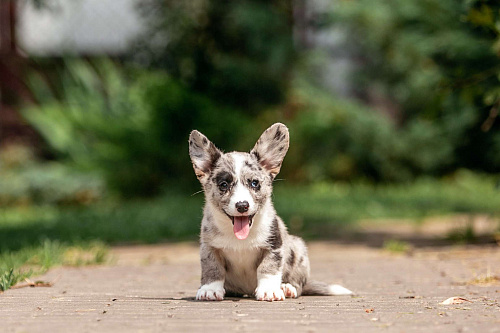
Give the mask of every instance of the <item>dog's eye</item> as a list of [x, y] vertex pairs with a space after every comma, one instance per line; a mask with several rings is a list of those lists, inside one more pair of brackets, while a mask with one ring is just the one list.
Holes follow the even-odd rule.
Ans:
[[219, 183], [218, 186], [221, 191], [227, 191], [227, 190], [229, 186], [227, 182], [225, 181], [223, 181]]
[[259, 181], [257, 180], [252, 180], [250, 183], [251, 187], [254, 188], [258, 188], [259, 184]]

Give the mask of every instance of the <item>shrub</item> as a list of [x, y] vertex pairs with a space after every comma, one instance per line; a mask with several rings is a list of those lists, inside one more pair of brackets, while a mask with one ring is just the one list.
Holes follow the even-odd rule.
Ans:
[[35, 159], [33, 153], [27, 146], [9, 145], [0, 150], [0, 206], [15, 205], [28, 205], [32, 204], [47, 205], [86, 205], [96, 201], [104, 195], [105, 187], [102, 180], [99, 176], [80, 171], [69, 166], [56, 162], [43, 163]]
[[147, 0], [142, 2], [139, 8], [147, 28], [145, 34], [139, 39], [133, 55], [134, 59], [153, 68], [160, 68], [165, 70], [192, 90], [206, 95], [222, 104], [257, 112], [267, 105], [282, 102], [285, 96], [296, 53], [293, 43], [293, 0], [254, 0], [232, 1], [208, 0], [185, 1], [181, 0]]
[[[291, 147], [286, 159], [282, 176], [289, 179], [313, 181], [324, 180], [352, 180], [358, 178], [365, 178], [376, 181], [408, 181], [421, 174], [438, 174], [442, 168], [453, 163], [453, 147], [451, 142], [444, 137], [443, 130], [426, 121], [416, 121], [406, 128], [398, 128], [392, 120], [363, 105], [334, 96], [330, 93], [304, 80], [297, 80], [291, 95], [296, 106], [286, 106], [281, 109], [295, 109], [288, 122], [291, 130]], [[272, 110], [270, 118], [276, 120], [283, 112], [279, 110]]]
[[31, 82], [43, 104], [26, 108], [23, 113], [26, 118], [41, 134], [60, 159], [65, 159], [85, 170], [93, 170], [103, 175], [111, 189], [126, 197], [155, 195], [169, 184], [182, 180], [192, 184], [196, 182], [191, 170], [187, 150], [187, 139], [190, 131], [196, 127], [221, 145], [236, 148], [239, 141], [251, 126], [245, 114], [240, 111], [219, 107], [206, 97], [189, 91], [166, 74], [159, 72], [155, 73], [134, 69], [121, 69], [108, 60], [89, 62], [81, 60], [67, 60], [60, 76], [62, 84], [61, 99], [47, 97], [47, 85], [36, 75]]
[[500, 69], [499, 65], [500, 45], [500, 6], [496, 0], [410, 0], [406, 1], [361, 0], [340, 2], [330, 16], [347, 31], [348, 42], [357, 45], [353, 48], [353, 57], [360, 65], [355, 77], [357, 93], [370, 103], [374, 99], [370, 97], [376, 95], [377, 99], [390, 100], [398, 113], [399, 126], [410, 130], [422, 132], [426, 123], [431, 135], [441, 134], [435, 144], [444, 145], [452, 149], [453, 160], [446, 160], [442, 169], [465, 167], [494, 172], [500, 171], [500, 165], [496, 156], [500, 154], [499, 135], [500, 123], [496, 120], [500, 103]]

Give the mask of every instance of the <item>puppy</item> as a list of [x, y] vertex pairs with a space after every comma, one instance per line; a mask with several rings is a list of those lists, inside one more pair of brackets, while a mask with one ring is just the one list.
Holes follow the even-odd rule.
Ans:
[[306, 245], [302, 239], [288, 234], [286, 226], [275, 211], [271, 198], [273, 181], [280, 170], [282, 162], [289, 147], [289, 132], [287, 126], [277, 122], [266, 130], [249, 153], [241, 152], [224, 153], [202, 134], [195, 130], [191, 132], [189, 140], [189, 152], [195, 173], [203, 188], [206, 199], [201, 227], [200, 251], [202, 275], [201, 284], [196, 296], [196, 300], [223, 300], [225, 295], [232, 296], [253, 295], [257, 300], [272, 301], [284, 300], [286, 296], [295, 298], [301, 295], [348, 295], [353, 293], [344, 287], [309, 280], [310, 267]]

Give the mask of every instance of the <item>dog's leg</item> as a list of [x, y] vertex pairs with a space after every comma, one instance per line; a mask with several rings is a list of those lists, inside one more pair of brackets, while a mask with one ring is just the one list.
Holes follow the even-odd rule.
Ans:
[[256, 300], [272, 301], [285, 300], [285, 296], [283, 290], [281, 289], [282, 277], [283, 258], [280, 249], [268, 251], [264, 254], [264, 257], [257, 269], [257, 274], [258, 284], [255, 293]]
[[201, 286], [197, 293], [196, 298], [198, 300], [219, 301], [223, 300], [225, 293], [224, 287], [225, 275], [224, 260], [219, 251], [205, 244], [201, 244], [200, 250], [202, 274], [201, 281]]

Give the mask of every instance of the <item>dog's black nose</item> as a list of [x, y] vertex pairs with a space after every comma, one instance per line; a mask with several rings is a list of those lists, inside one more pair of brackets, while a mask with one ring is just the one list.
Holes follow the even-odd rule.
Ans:
[[241, 202], [237, 202], [236, 205], [235, 205], [238, 212], [241, 213], [247, 212], [249, 208], [249, 204], [248, 201], [239, 201]]

